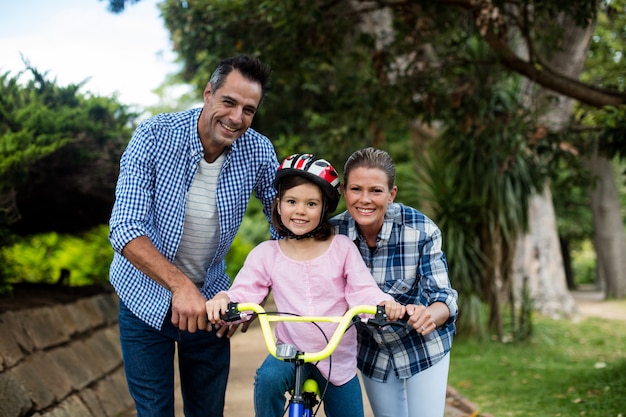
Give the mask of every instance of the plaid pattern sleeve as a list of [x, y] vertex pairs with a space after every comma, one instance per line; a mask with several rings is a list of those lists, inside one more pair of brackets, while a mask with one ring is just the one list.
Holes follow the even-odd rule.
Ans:
[[[169, 308], [171, 293], [135, 268], [121, 253], [126, 244], [138, 236], [148, 236], [156, 248], [169, 260], [173, 261], [182, 235], [187, 192], [197, 171], [198, 162], [204, 156], [197, 126], [201, 108], [181, 112], [164, 114], [147, 119], [137, 128], [120, 161], [120, 170], [116, 190], [116, 198], [109, 224], [110, 228], [109, 239], [115, 252], [110, 271], [110, 280], [120, 298], [133, 313], [153, 327], [160, 328]], [[219, 175], [216, 193], [220, 227], [220, 239], [215, 257], [208, 268], [201, 291], [207, 298], [230, 286], [230, 280], [226, 274], [224, 258], [234, 239], [246, 210], [249, 198], [253, 192], [263, 203], [264, 211], [268, 213], [275, 194], [273, 179], [278, 163], [273, 147], [269, 139], [249, 128], [227, 152], [225, 161]]]
[[433, 221], [417, 210], [394, 202], [388, 208], [383, 226], [379, 234], [376, 248], [372, 251], [360, 236], [354, 220], [345, 212], [331, 219], [337, 233], [346, 234], [354, 241], [379, 287], [403, 304], [416, 304], [429, 305], [435, 302], [444, 302], [450, 310], [450, 319], [435, 331], [424, 337], [413, 330], [409, 332], [398, 328], [391, 331], [377, 331], [361, 325], [358, 329], [359, 348], [358, 355], [359, 368], [367, 377], [384, 382], [392, 370], [400, 378], [407, 378], [435, 364], [450, 351], [455, 330], [455, 323], [458, 313], [458, 294], [450, 285], [446, 259], [442, 249], [442, 234]]

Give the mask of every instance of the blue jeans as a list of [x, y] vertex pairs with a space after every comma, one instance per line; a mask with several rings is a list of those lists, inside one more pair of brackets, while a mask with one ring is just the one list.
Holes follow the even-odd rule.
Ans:
[[167, 316], [160, 330], [153, 328], [137, 317], [120, 301], [119, 321], [120, 337], [126, 376], [130, 393], [134, 400], [138, 417], [174, 417], [174, 359], [176, 344], [178, 344], [178, 361], [185, 417], [223, 417], [225, 394], [230, 362], [230, 346], [228, 338], [216, 338], [215, 332], [199, 331], [192, 333], [178, 330], [171, 324], [171, 311]]
[[363, 383], [375, 417], [407, 417], [411, 416], [430, 417], [440, 417], [445, 415], [447, 383], [450, 360], [449, 352], [439, 362], [407, 379], [398, 379], [391, 371], [386, 382], [378, 382], [362, 375]]
[[[294, 364], [279, 360], [269, 355], [256, 373], [254, 389], [254, 408], [256, 417], [278, 417], [283, 416], [285, 405], [285, 392], [292, 390], [295, 380]], [[364, 411], [361, 387], [356, 373], [353, 379], [341, 386], [336, 386], [329, 383], [323, 400], [324, 408], [327, 417], [364, 417]], [[313, 364], [307, 364], [306, 378], [316, 379], [322, 394], [326, 385], [326, 380]]]

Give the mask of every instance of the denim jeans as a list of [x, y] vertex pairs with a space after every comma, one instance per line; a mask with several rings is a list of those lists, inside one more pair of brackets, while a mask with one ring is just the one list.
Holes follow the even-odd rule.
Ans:
[[[278, 417], [283, 416], [285, 405], [285, 392], [292, 390], [295, 379], [294, 364], [279, 360], [269, 355], [256, 373], [254, 389], [254, 408], [256, 417]], [[327, 417], [363, 417], [364, 411], [361, 387], [356, 373], [353, 379], [341, 386], [336, 386], [329, 383], [323, 399], [324, 410]], [[306, 378], [316, 379], [322, 394], [326, 385], [326, 380], [313, 364], [307, 364]]]
[[120, 337], [126, 376], [130, 393], [134, 400], [138, 417], [174, 417], [174, 360], [176, 344], [178, 348], [178, 360], [184, 411], [186, 417], [222, 417], [230, 362], [230, 346], [228, 338], [216, 338], [215, 332], [199, 331], [193, 333], [178, 330], [171, 324], [171, 311], [167, 316], [160, 330], [153, 328], [137, 317], [120, 301], [119, 321]]
[[406, 379], [398, 379], [394, 372], [390, 372], [386, 382], [379, 382], [362, 375], [363, 383], [375, 417], [407, 417], [411, 416], [430, 417], [442, 417], [445, 413], [447, 383], [450, 360], [449, 352], [436, 364]]

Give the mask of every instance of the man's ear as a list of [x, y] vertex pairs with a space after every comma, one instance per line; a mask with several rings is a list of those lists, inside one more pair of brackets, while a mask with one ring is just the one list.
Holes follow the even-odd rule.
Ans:
[[210, 82], [208, 82], [205, 88], [203, 94], [203, 98], [206, 100], [210, 95], [211, 97], [212, 92], [212, 88]]

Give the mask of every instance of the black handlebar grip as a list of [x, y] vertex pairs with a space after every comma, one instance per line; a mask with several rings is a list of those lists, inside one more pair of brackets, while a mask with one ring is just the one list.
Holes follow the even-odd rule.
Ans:
[[221, 319], [226, 322], [232, 322], [237, 321], [241, 319], [241, 314], [238, 310], [238, 303], [230, 302], [228, 305], [226, 313], [221, 316]]

